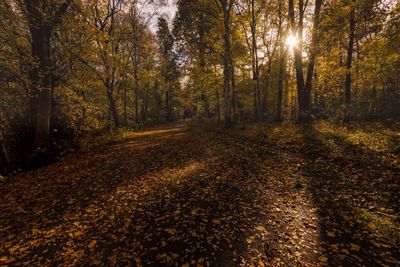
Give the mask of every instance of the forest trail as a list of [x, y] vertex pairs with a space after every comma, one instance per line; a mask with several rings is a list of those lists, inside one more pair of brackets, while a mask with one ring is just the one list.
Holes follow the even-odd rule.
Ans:
[[299, 130], [292, 126], [269, 126], [261, 132], [252, 128], [228, 131], [205, 125], [199, 126], [176, 123], [147, 130], [110, 145], [103, 146], [89, 153], [68, 155], [64, 160], [40, 169], [20, 174], [11, 181], [0, 184], [0, 265], [55, 266], [121, 265], [148, 266], [271, 266], [313, 266], [345, 264], [394, 266], [399, 264], [399, 195], [399, 147], [397, 129], [381, 131], [389, 140], [393, 140], [392, 150], [385, 151], [350, 142], [348, 138], [313, 128]]

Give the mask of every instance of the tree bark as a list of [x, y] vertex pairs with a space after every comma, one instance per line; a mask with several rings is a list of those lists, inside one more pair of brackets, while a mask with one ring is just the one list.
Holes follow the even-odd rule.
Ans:
[[231, 105], [232, 105], [230, 95], [232, 87], [231, 88], [232, 82], [232, 70], [231, 35], [231, 11], [233, 4], [233, 0], [219, 0], [222, 8], [224, 25], [224, 127], [228, 128], [232, 126]]
[[302, 51], [303, 41], [304, 5], [304, 0], [299, 0], [299, 6], [298, 4], [299, 14], [298, 26], [296, 30], [295, 24], [294, 7], [293, 0], [289, 0], [289, 17], [290, 27], [293, 33], [297, 31], [298, 45], [294, 49], [294, 54], [296, 75], [296, 79], [298, 95], [298, 103], [299, 107], [298, 122], [308, 122], [311, 118], [311, 99], [312, 81], [316, 58], [317, 54], [319, 22], [320, 18], [320, 11], [322, 6], [323, 0], [316, 0], [315, 5], [313, 22], [312, 33], [312, 38], [310, 46], [310, 50], [306, 76], [306, 81], [304, 81]]
[[27, 18], [29, 26], [29, 30], [31, 35], [31, 55], [35, 62], [35, 65], [32, 70], [30, 76], [33, 88], [33, 92], [37, 94], [37, 102], [35, 134], [35, 140], [34, 144], [35, 148], [45, 148], [49, 146], [50, 132], [51, 110], [51, 101], [52, 97], [51, 86], [51, 74], [50, 51], [50, 38], [53, 28], [61, 21], [61, 17], [65, 14], [72, 0], [68, 0], [62, 3], [61, 5], [55, 13], [51, 15], [46, 13], [46, 1], [38, 0], [25, 0], [24, 2], [27, 13]]
[[319, 39], [319, 32], [320, 12], [323, 0], [316, 0], [315, 5], [314, 16], [314, 20], [312, 32], [311, 47], [309, 57], [309, 61], [307, 69], [307, 73], [305, 87], [303, 92], [304, 96], [303, 95], [304, 101], [304, 110], [305, 120], [310, 120], [311, 110], [311, 102], [312, 80], [314, 75], [315, 63], [317, 54], [317, 50]]
[[251, 0], [250, 6], [251, 16], [251, 27], [252, 45], [252, 49], [253, 71], [253, 80], [255, 81], [255, 85], [254, 94], [255, 94], [254, 101], [254, 117], [255, 121], [259, 121], [261, 117], [261, 98], [260, 93], [259, 70], [258, 49], [257, 44], [256, 31], [257, 23], [255, 11], [255, 0]]
[[282, 122], [282, 112], [283, 90], [284, 74], [286, 67], [286, 58], [287, 50], [285, 47], [284, 38], [285, 34], [283, 28], [283, 21], [282, 2], [279, 2], [278, 13], [279, 11], [279, 23], [278, 32], [280, 49], [279, 64], [278, 79], [277, 106], [276, 121], [280, 122], [281, 120]]
[[51, 107], [51, 85], [50, 62], [49, 54], [50, 54], [49, 38], [50, 34], [49, 28], [45, 20], [39, 10], [43, 4], [39, 1], [32, 1], [32, 4], [30, 12], [30, 17], [31, 25], [30, 25], [32, 56], [35, 61], [35, 65], [32, 71], [33, 73], [31, 76], [32, 84], [37, 95], [36, 125], [35, 130], [35, 148], [46, 148], [49, 144]]
[[127, 75], [125, 72], [124, 76], [123, 85], [123, 100], [124, 116], [124, 124], [126, 128], [128, 126], [127, 115]]
[[350, 11], [349, 18], [349, 38], [347, 51], [346, 70], [345, 91], [345, 113], [344, 122], [349, 122], [350, 120], [350, 111], [351, 91], [351, 81], [352, 83], [351, 74], [352, 62], [354, 46], [355, 34], [355, 28], [356, 24], [355, 19], [355, 9], [353, 1], [351, 4], [352, 4]]
[[133, 68], [134, 66], [134, 81], [135, 79], [134, 86], [134, 93], [135, 101], [134, 99], [135, 117], [135, 121], [137, 125], [140, 121], [139, 116], [139, 86], [138, 67], [139, 62], [138, 57], [138, 50], [136, 44], [135, 46]]
[[118, 114], [114, 97], [113, 92], [113, 88], [110, 81], [107, 78], [106, 84], [107, 82], [107, 95], [109, 102], [109, 110], [114, 122], [115, 127], [118, 128], [120, 127], [119, 117]]
[[216, 103], [217, 115], [217, 121], [219, 124], [221, 120], [220, 116], [221, 118], [220, 113], [220, 99], [219, 90], [217, 86], [216, 92], [217, 104]]
[[281, 42], [280, 47], [280, 54], [279, 65], [278, 84], [278, 91], [277, 108], [276, 121], [282, 121], [282, 109], [283, 89], [283, 85], [284, 75], [286, 64], [286, 50], [283, 42]]

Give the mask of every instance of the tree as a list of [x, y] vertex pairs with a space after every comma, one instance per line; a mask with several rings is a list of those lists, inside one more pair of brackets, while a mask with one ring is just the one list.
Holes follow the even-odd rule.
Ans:
[[306, 78], [304, 81], [303, 66], [303, 40], [304, 16], [308, 1], [305, 4], [303, 0], [299, 0], [298, 5], [298, 22], [296, 27], [295, 21], [294, 2], [293, 0], [289, 0], [289, 20], [292, 33], [297, 33], [298, 44], [294, 47], [294, 55], [296, 74], [298, 97], [299, 112], [298, 121], [303, 122], [308, 122], [311, 118], [311, 99], [312, 81], [314, 73], [315, 62], [317, 55], [317, 49], [319, 38], [319, 33], [320, 13], [323, 1], [324, 0], [315, 0], [315, 7], [313, 17], [313, 25], [311, 31], [311, 35], [312, 35], [309, 49], [307, 70], [306, 74]]
[[31, 49], [32, 57], [35, 61], [35, 65], [31, 72], [30, 76], [33, 90], [37, 95], [37, 114], [36, 118], [35, 147], [38, 148], [47, 147], [49, 143], [50, 129], [51, 103], [51, 73], [50, 56], [51, 52], [50, 39], [51, 35], [55, 28], [61, 21], [63, 14], [64, 16], [73, 0], [66, 0], [54, 10], [55, 2], [49, 2], [41, 0], [24, 0], [24, 10], [27, 18], [29, 30], [31, 35]]
[[278, 89], [276, 121], [281, 121], [282, 119], [282, 111], [283, 89], [283, 85], [284, 75], [286, 67], [286, 63], [287, 49], [285, 45], [285, 39], [284, 41], [285, 32], [283, 28], [284, 12], [284, 7], [282, 2], [280, 1], [278, 5], [279, 21], [278, 31], [280, 51], [279, 60]]
[[174, 88], [177, 84], [178, 73], [177, 58], [174, 49], [174, 38], [170, 31], [168, 24], [165, 18], [159, 16], [158, 22], [158, 26], [157, 35], [159, 42], [159, 49], [161, 57], [160, 61], [160, 66], [162, 75], [164, 79], [166, 89], [165, 90], [165, 107], [166, 121], [172, 121], [174, 118]]
[[212, 55], [220, 56], [215, 50], [215, 42], [212, 31], [214, 30], [218, 22], [218, 11], [212, 1], [206, 0], [197, 1], [183, 0], [177, 1], [177, 13], [174, 19], [174, 24], [173, 33], [182, 59], [184, 59], [186, 64], [185, 68], [190, 74], [191, 79], [196, 79], [193, 83], [193, 92], [195, 101], [200, 103], [191, 109], [194, 110], [195, 115], [200, 116], [202, 109], [206, 117], [210, 117], [210, 99], [213, 92], [210, 92], [207, 82], [210, 78]]
[[224, 34], [223, 33], [224, 47], [224, 125], [227, 129], [232, 126], [232, 106], [234, 106], [235, 99], [234, 98], [234, 88], [232, 80], [233, 76], [233, 67], [231, 45], [231, 16], [234, 0], [215, 0], [219, 8], [220, 12], [222, 12], [223, 16]]
[[345, 92], [345, 105], [346, 107], [345, 112], [345, 116], [344, 121], [347, 122], [350, 120], [350, 113], [349, 109], [351, 97], [351, 73], [353, 54], [355, 35], [356, 22], [355, 19], [355, 8], [353, 0], [350, 4], [351, 5], [349, 13], [349, 30], [348, 45], [347, 50], [346, 71]]

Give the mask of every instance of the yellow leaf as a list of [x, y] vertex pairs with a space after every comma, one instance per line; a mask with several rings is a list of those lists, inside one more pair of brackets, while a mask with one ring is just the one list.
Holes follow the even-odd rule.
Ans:
[[176, 229], [172, 228], [166, 228], [168, 229], [164, 229], [164, 231], [172, 235], [174, 235], [176, 233]]
[[97, 242], [98, 241], [94, 240], [90, 242], [88, 246], [89, 249], [93, 249], [95, 246]]
[[333, 232], [327, 232], [327, 236], [330, 237], [336, 237], [335, 233]]
[[213, 222], [213, 223], [218, 225], [222, 222], [219, 221], [221, 220], [215, 219], [211, 221]]
[[360, 246], [357, 245], [353, 243], [351, 243], [351, 248], [350, 249], [354, 251], [359, 251], [360, 250]]
[[319, 259], [320, 261], [326, 263], [328, 260], [329, 259], [325, 256], [321, 256]]

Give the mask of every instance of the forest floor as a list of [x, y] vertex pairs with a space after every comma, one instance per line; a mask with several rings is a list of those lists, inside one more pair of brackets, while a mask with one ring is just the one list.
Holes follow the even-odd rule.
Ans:
[[303, 127], [286, 124], [250, 125], [237, 129], [225, 130], [210, 124], [190, 124], [176, 123], [137, 133], [113, 144], [102, 145], [89, 152], [69, 154], [61, 161], [39, 169], [20, 174], [0, 184], [0, 265], [53, 266], [89, 265], [178, 266], [346, 266], [354, 265], [383, 266], [400, 266], [400, 225], [399, 210], [400, 172], [400, 125], [366, 124], [351, 124], [347, 128], [325, 124]]

